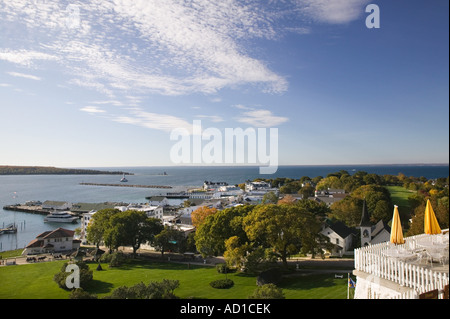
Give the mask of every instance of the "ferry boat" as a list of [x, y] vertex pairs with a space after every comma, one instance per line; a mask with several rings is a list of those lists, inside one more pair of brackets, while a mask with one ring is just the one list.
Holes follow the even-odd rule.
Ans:
[[75, 223], [78, 218], [70, 214], [69, 212], [65, 211], [63, 212], [53, 212], [46, 216], [44, 219], [45, 222], [66, 223]]

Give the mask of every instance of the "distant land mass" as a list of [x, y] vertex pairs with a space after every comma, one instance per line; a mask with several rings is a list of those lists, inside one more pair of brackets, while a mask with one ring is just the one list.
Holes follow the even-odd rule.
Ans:
[[31, 166], [0, 166], [0, 175], [124, 175], [134, 175], [131, 173], [119, 171], [108, 171], [85, 169], [79, 169], [59, 168], [53, 167]]

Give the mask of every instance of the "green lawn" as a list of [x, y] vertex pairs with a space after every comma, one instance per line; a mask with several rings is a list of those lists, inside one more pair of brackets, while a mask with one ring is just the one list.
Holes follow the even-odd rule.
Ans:
[[[229, 289], [213, 289], [209, 284], [212, 280], [225, 278], [224, 274], [219, 274], [214, 267], [198, 266], [191, 265], [190, 269], [184, 264], [135, 261], [119, 268], [109, 268], [106, 264], [102, 264], [104, 271], [95, 271], [97, 265], [91, 263], [90, 267], [94, 270], [94, 280], [87, 289], [90, 293], [94, 293], [100, 298], [110, 294], [112, 290], [122, 285], [131, 286], [141, 281], [145, 283], [165, 279], [180, 280], [180, 287], [175, 290], [175, 294], [181, 298], [188, 298], [192, 297], [204, 299], [245, 299], [256, 289], [256, 277], [238, 273], [228, 274], [228, 278], [234, 281], [234, 286]], [[69, 293], [61, 288], [53, 281], [53, 277], [61, 268], [63, 261], [25, 265], [0, 267], [0, 299], [63, 299], [68, 298]], [[287, 299], [345, 299], [347, 293], [346, 276], [342, 279], [336, 279], [332, 273], [325, 275], [297, 276], [282, 279], [284, 280], [279, 285], [283, 290]]]
[[398, 205], [400, 207], [410, 207], [409, 200], [408, 202], [408, 197], [414, 194], [415, 192], [407, 189], [401, 186], [386, 186], [386, 187], [389, 191], [391, 195], [392, 201], [394, 205]]

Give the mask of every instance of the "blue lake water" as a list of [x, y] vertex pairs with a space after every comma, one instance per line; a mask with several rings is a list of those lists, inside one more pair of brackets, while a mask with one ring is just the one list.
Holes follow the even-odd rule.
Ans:
[[[381, 175], [387, 174], [394, 175], [402, 173], [408, 176], [425, 177], [429, 179], [449, 176], [449, 165], [377, 165], [367, 166], [344, 165], [340, 166], [281, 166], [275, 175], [259, 175], [259, 167], [158, 167], [102, 168], [102, 170], [120, 170], [135, 174], [131, 176], [127, 176], [128, 184], [147, 185], [170, 185], [174, 189], [155, 189], [112, 187], [84, 186], [79, 183], [93, 183], [112, 184], [119, 183], [121, 176], [117, 175], [50, 175], [0, 176], [0, 227], [15, 222], [18, 227], [18, 234], [0, 235], [0, 252], [24, 247], [40, 233], [60, 227], [71, 229], [77, 228], [80, 224], [53, 224], [43, 223], [44, 216], [2, 210], [3, 206], [34, 200], [44, 201], [48, 200], [65, 201], [74, 203], [81, 202], [89, 203], [110, 202], [144, 203], [146, 196], [162, 194], [184, 190], [189, 187], [201, 187], [205, 180], [226, 182], [230, 184], [236, 184], [244, 182], [248, 179], [286, 177], [298, 179], [304, 176], [314, 177], [327, 175], [342, 170], [346, 170], [351, 174], [357, 171], [364, 171]], [[159, 175], [167, 171], [167, 176]]]

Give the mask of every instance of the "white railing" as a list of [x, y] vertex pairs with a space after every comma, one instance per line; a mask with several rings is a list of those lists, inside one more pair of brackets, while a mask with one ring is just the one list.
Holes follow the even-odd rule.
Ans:
[[[430, 235], [423, 234], [405, 238], [405, 244], [401, 245], [395, 245], [388, 242], [355, 249], [355, 269], [372, 275], [373, 276], [394, 282], [401, 286], [414, 289], [415, 293], [405, 293], [402, 297], [406, 299], [415, 298], [421, 293], [436, 289], [443, 290], [444, 286], [449, 284], [449, 274], [445, 272], [440, 272], [429, 269], [420, 265], [413, 264], [407, 261], [403, 261], [396, 258], [387, 258], [384, 254], [387, 250], [396, 249], [404, 249], [410, 251], [416, 249], [416, 245], [417, 241]], [[448, 230], [443, 231], [448, 233]]]

